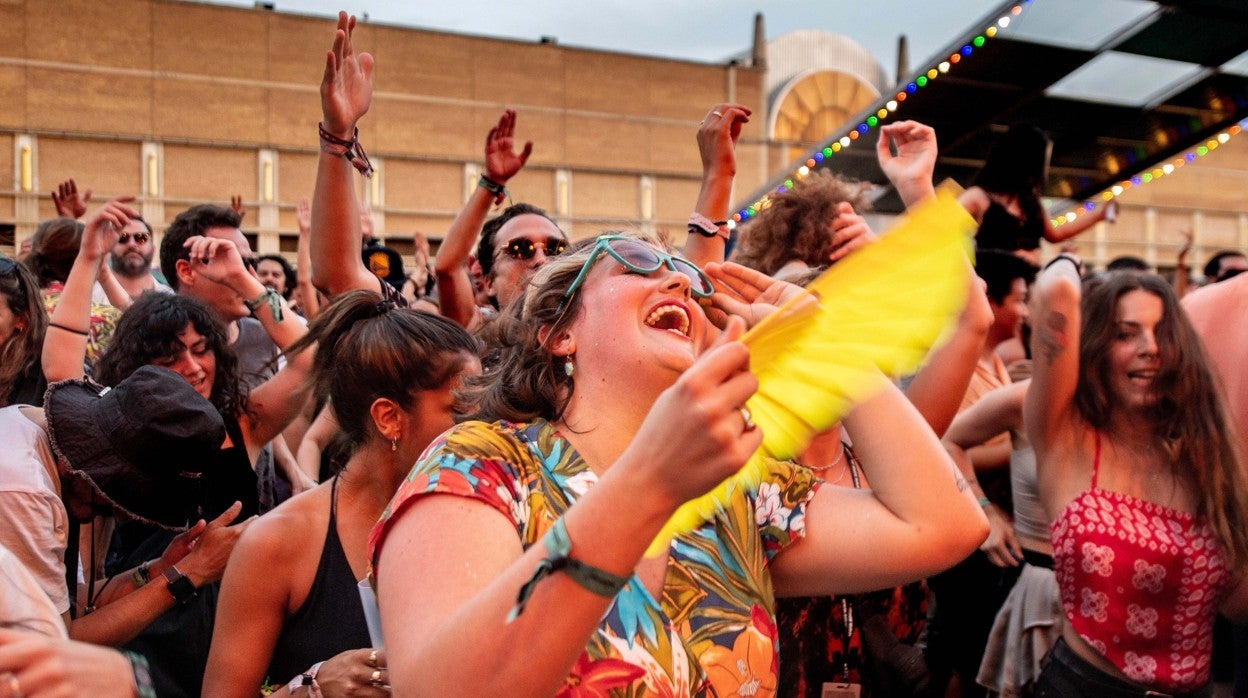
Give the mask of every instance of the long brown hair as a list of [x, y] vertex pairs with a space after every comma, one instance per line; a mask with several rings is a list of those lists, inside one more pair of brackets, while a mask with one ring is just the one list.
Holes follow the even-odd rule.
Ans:
[[1180, 460], [1188, 466], [1179, 474], [1194, 484], [1199, 501], [1197, 513], [1208, 522], [1233, 568], [1248, 561], [1248, 486], [1239, 464], [1234, 430], [1227, 416], [1223, 399], [1200, 341], [1168, 283], [1156, 275], [1127, 272], [1110, 272], [1085, 288], [1082, 304], [1079, 378], [1074, 400], [1082, 419], [1094, 428], [1105, 429], [1116, 406], [1109, 384], [1111, 347], [1117, 332], [1115, 316], [1120, 299], [1131, 291], [1142, 290], [1162, 300], [1163, 314], [1155, 332], [1161, 367], [1155, 382], [1161, 398], [1150, 408], [1155, 436], [1176, 463]]
[[15, 260], [5, 260], [13, 265], [11, 271], [0, 273], [0, 302], [4, 302], [16, 320], [25, 321], [22, 326], [15, 326], [11, 335], [0, 347], [0, 406], [7, 406], [9, 397], [14, 387], [32, 368], [40, 358], [48, 320], [37, 280], [25, 266]]

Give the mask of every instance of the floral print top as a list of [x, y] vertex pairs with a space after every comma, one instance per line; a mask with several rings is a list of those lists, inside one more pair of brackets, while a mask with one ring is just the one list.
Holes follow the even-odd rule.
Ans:
[[[662, 599], [654, 599], [635, 574], [616, 598], [569, 675], [559, 696], [770, 696], [777, 692], [778, 648], [774, 595], [767, 564], [781, 551], [804, 535], [804, 509], [820, 483], [809, 471], [789, 463], [772, 462], [757, 488], [737, 490], [726, 508], [697, 530], [676, 537], [671, 543]], [[540, 540], [554, 521], [598, 480], [578, 453], [548, 422], [539, 421], [529, 424], [469, 422], [456, 426], [431, 444], [398, 491], [371, 536], [369, 553], [375, 580], [382, 572], [377, 563], [389, 528], [414, 500], [427, 493], [446, 493], [476, 499], [511, 519], [525, 549]]]
[[[92, 303], [89, 318], [86, 353], [86, 362], [88, 366], [93, 366], [110, 341], [121, 312], [112, 306]], [[64, 283], [54, 281], [42, 290], [44, 305], [49, 318], [57, 306], [64, 288]]]

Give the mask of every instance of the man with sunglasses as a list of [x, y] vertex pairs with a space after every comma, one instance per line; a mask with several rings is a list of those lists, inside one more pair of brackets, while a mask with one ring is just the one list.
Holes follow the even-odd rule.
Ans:
[[[131, 298], [136, 298], [143, 293], [150, 290], [167, 293], [174, 292], [164, 282], [156, 278], [152, 265], [155, 252], [155, 243], [150, 225], [141, 218], [133, 218], [122, 230], [117, 242], [111, 250], [110, 267], [119, 283]], [[98, 287], [93, 294], [103, 298], [103, 291]], [[94, 298], [98, 302], [105, 302]]]
[[[491, 207], [507, 200], [506, 184], [522, 169], [532, 150], [532, 142], [527, 142], [518, 152], [514, 147], [515, 111], [506, 110], [486, 137], [484, 171], [475, 190], [449, 229], [435, 259], [435, 272], [441, 313], [471, 330], [477, 330], [484, 318], [522, 296], [529, 278], [552, 256], [562, 253], [567, 244], [567, 237], [542, 209], [526, 203], [510, 204], [500, 215], [486, 222]], [[477, 304], [472, 281], [473, 276], [480, 278], [490, 305], [482, 307]], [[473, 260], [470, 255], [478, 230], [480, 237]]]

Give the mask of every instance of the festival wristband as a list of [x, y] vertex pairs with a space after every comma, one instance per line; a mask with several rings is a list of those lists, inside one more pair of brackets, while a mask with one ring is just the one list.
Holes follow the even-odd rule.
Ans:
[[280, 322], [283, 320], [283, 313], [280, 295], [274, 290], [270, 288], [266, 288], [264, 292], [252, 299], [245, 301], [246, 306], [254, 313], [263, 305], [268, 304], [274, 320]]
[[521, 587], [516, 604], [508, 616], [508, 623], [523, 613], [525, 605], [540, 581], [554, 572], [561, 570], [580, 586], [597, 595], [607, 598], [614, 598], [627, 583], [629, 578], [617, 575], [584, 563], [571, 557], [571, 542], [562, 516], [548, 530], [542, 540], [547, 550], [547, 557], [539, 562], [532, 577]]
[[719, 237], [727, 241], [729, 238], [729, 232], [727, 228], [727, 221], [713, 221], [707, 217], [697, 212], [692, 212], [689, 218], [688, 225], [688, 232], [691, 234], [697, 234], [709, 238]]

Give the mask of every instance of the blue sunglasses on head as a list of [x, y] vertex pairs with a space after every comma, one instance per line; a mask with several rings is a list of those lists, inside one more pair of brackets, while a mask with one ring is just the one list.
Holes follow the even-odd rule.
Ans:
[[582, 284], [598, 257], [605, 252], [630, 272], [648, 275], [664, 267], [690, 278], [690, 289], [693, 296], [700, 298], [710, 297], [714, 292], [714, 287], [708, 276], [698, 267], [685, 259], [662, 252], [637, 239], [618, 235], [604, 235], [597, 238], [594, 248], [574, 280], [565, 293], [560, 309]]

